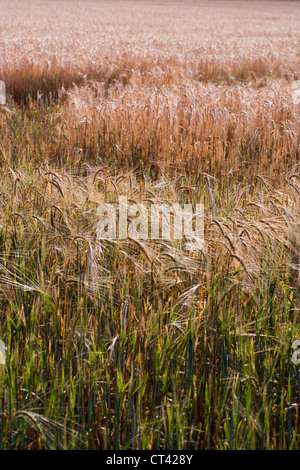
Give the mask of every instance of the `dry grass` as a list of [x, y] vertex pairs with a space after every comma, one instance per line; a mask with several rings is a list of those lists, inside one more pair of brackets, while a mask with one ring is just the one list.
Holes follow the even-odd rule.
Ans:
[[[299, 322], [300, 241], [299, 104], [294, 98], [300, 76], [300, 14], [297, 2], [167, 2], [28, 1], [24, 4], [14, 0], [4, 7], [1, 1], [0, 78], [7, 84], [7, 106], [0, 108], [0, 182], [0, 335], [7, 345], [7, 366], [1, 377], [0, 448], [183, 449], [295, 449], [300, 445], [299, 395], [300, 371], [291, 361], [291, 343], [297, 338]], [[121, 195], [150, 206], [154, 201], [205, 203], [205, 244], [202, 251], [192, 253], [183, 249], [182, 241], [101, 241], [96, 238], [97, 208], [101, 201], [116, 202]]]

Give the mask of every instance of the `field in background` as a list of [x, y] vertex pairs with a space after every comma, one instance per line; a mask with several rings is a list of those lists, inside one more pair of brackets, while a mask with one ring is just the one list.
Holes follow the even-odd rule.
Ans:
[[[299, 219], [300, 205], [299, 161], [300, 121], [300, 2], [281, 1], [142, 1], [18, 1], [0, 2], [0, 79], [6, 83], [7, 104], [0, 109], [0, 337], [6, 344], [6, 366], [0, 366], [0, 449], [294, 449], [300, 446], [300, 368], [292, 362], [293, 344], [299, 335], [300, 261]], [[188, 202], [205, 204], [205, 245], [201, 252], [184, 251], [181, 241], [101, 241], [96, 238], [97, 208], [101, 202], [116, 202], [121, 194], [134, 202]]]

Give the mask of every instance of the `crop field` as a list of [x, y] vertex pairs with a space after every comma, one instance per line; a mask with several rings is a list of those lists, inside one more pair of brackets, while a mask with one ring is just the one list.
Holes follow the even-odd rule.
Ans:
[[[6, 86], [6, 102], [0, 105], [0, 341], [0, 449], [94, 449], [107, 450], [300, 449], [300, 369], [296, 342], [300, 335], [300, 1], [111, 0], [0, 0], [0, 79]], [[99, 204], [117, 204], [121, 196], [150, 208], [154, 203], [204, 204], [204, 243], [200, 250], [190, 250], [181, 239], [102, 239], [98, 237]]]

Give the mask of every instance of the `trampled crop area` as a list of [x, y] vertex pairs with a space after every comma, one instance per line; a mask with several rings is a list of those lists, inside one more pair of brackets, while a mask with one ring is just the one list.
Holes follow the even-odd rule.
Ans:
[[[300, 204], [300, 3], [296, 1], [150, 1], [0, 0], [0, 79], [6, 86], [6, 104], [0, 104], [0, 338], [5, 346], [0, 356], [0, 442], [0, 449], [296, 449], [300, 447], [300, 370], [298, 358], [300, 295], [300, 249], [299, 226]], [[200, 250], [186, 249], [186, 239], [135, 239], [131, 237], [100, 239], [97, 235], [99, 204], [116, 204], [125, 195], [130, 203], [150, 208], [156, 204], [204, 204], [204, 244]]]

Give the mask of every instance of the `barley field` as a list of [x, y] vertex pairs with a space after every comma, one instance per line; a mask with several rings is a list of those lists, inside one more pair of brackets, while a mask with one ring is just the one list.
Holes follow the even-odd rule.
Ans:
[[[0, 365], [0, 449], [202, 450], [251, 449], [300, 449], [300, 369], [294, 342], [299, 339], [300, 285], [300, 1], [111, 0], [0, 0], [0, 79], [6, 85], [6, 104], [0, 105], [0, 338], [5, 346], [5, 364]], [[106, 240], [97, 238], [97, 208], [102, 202], [117, 203], [120, 196], [150, 206], [155, 202], [204, 204], [204, 246], [199, 251], [186, 250], [181, 240]]]

